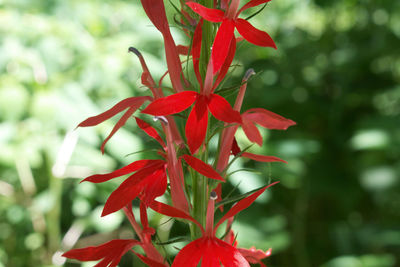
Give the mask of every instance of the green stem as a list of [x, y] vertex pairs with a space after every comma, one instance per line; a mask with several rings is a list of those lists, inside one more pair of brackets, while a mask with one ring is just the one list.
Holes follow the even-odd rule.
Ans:
[[[213, 43], [214, 37], [214, 31], [212, 22], [211, 22], [204, 20], [203, 25], [202, 43], [200, 59], [199, 65], [201, 76], [204, 78], [206, 75], [207, 67], [208, 63], [211, 53], [211, 48]], [[213, 0], [205, 0], [203, 3], [204, 6], [211, 8], [213, 8]]]
[[[207, 178], [192, 170], [190, 172], [192, 179], [193, 200], [193, 204], [192, 215], [204, 228], [206, 223], [206, 213], [208, 196], [207, 195]], [[213, 24], [207, 21], [204, 21], [203, 26], [202, 46], [201, 50], [200, 63], [200, 71], [203, 78], [206, 76], [207, 67], [208, 63], [211, 53], [211, 47], [213, 43], [214, 37], [214, 31]], [[191, 231], [191, 235], [192, 239], [196, 239], [202, 236], [200, 229], [196, 226], [192, 224]], [[213, 0], [205, 0], [201, 2], [205, 7], [213, 8]], [[207, 158], [207, 148], [206, 151], [198, 153], [199, 158], [206, 162]], [[207, 130], [207, 136], [208, 134], [208, 128]]]

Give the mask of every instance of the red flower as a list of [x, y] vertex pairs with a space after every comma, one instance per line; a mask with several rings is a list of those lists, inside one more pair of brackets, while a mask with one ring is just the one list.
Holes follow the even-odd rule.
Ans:
[[174, 217], [186, 219], [195, 223], [201, 230], [204, 236], [191, 242], [182, 249], [177, 255], [171, 267], [179, 267], [183, 266], [188, 267], [196, 267], [201, 260], [203, 266], [218, 266], [222, 263], [223, 266], [241, 267], [250, 266], [245, 257], [241, 254], [239, 250], [230, 244], [216, 237], [215, 233], [218, 227], [226, 220], [234, 216], [238, 213], [252, 204], [258, 196], [262, 194], [269, 187], [277, 183], [276, 182], [264, 187], [252, 194], [236, 203], [220, 220], [214, 227], [214, 204], [216, 197], [210, 199], [207, 210], [206, 229], [205, 229], [195, 220], [189, 215], [168, 205], [155, 201], [150, 204], [150, 208], [164, 215]]
[[64, 253], [62, 256], [72, 259], [76, 259], [82, 261], [91, 261], [102, 260], [94, 266], [101, 267], [115, 267], [119, 262], [122, 256], [135, 245], [140, 245], [140, 241], [129, 239], [116, 239], [95, 247], [94, 246], [78, 249], [74, 249]]
[[258, 124], [264, 128], [281, 130], [285, 130], [289, 127], [296, 124], [294, 121], [285, 118], [277, 114], [262, 108], [254, 108], [248, 110], [242, 114], [242, 122], [241, 126], [242, 126], [244, 132], [249, 140], [256, 143], [261, 147], [263, 142], [262, 137], [255, 124]]
[[[265, 252], [259, 249], [256, 249], [254, 246], [249, 249], [241, 248], [237, 248], [238, 250], [249, 263], [257, 264], [257, 263], [261, 265], [262, 267], [266, 267], [266, 265], [262, 263], [262, 260], [270, 256], [272, 251], [272, 249], [271, 248], [266, 251]], [[235, 234], [234, 233], [231, 229], [231, 228], [233, 221], [233, 217], [231, 217], [228, 221], [227, 225], [226, 226], [226, 230], [230, 232], [225, 236], [224, 241], [237, 247], [237, 243]]]
[[230, 44], [234, 35], [234, 29], [236, 28], [241, 35], [249, 42], [259, 46], [272, 47], [276, 49], [276, 45], [270, 36], [265, 32], [259, 30], [254, 27], [247, 21], [238, 17], [243, 10], [271, 1], [269, 0], [252, 0], [246, 4], [240, 9], [238, 11], [239, 0], [232, 0], [225, 13], [221, 10], [208, 8], [194, 2], [187, 2], [186, 4], [196, 13], [206, 20], [213, 22], [222, 22], [218, 31], [212, 48], [213, 70], [214, 74], [221, 68], [228, 54]]
[[89, 118], [80, 123], [77, 127], [88, 127], [97, 125], [112, 117], [126, 109], [127, 110], [114, 127], [111, 132], [104, 141], [101, 146], [102, 153], [104, 153], [104, 148], [107, 142], [126, 122], [130, 117], [144, 102], [153, 99], [148, 96], [141, 96], [139, 97], [131, 97], [123, 100], [118, 103], [108, 110], [98, 115]]
[[95, 183], [104, 182], [117, 177], [134, 172], [136, 172], [129, 177], [115, 190], [111, 194], [107, 200], [104, 208], [102, 214], [104, 216], [119, 210], [138, 196], [146, 204], [165, 193], [167, 187], [166, 164], [164, 160], [138, 160], [122, 168], [107, 174], [100, 174], [89, 176], [82, 181], [89, 181]]
[[207, 96], [193, 91], [184, 91], [186, 92], [177, 93], [154, 101], [145, 108], [142, 112], [156, 116], [164, 116], [178, 113], [186, 109], [195, 103], [190, 113], [186, 124], [185, 131], [189, 148], [192, 154], [196, 152], [203, 142], [206, 134], [208, 122], [208, 111], [210, 111], [213, 116], [219, 120], [229, 123], [241, 123], [241, 118], [239, 113], [233, 110], [229, 103], [221, 96], [212, 93]]

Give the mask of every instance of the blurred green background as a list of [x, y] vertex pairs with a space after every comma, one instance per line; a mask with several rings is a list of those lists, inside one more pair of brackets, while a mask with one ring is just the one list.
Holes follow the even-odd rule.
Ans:
[[[232, 84], [237, 83], [250, 66], [259, 74], [249, 84], [243, 109], [263, 107], [296, 121], [297, 125], [285, 131], [263, 131], [265, 143], [263, 148], [254, 147], [254, 152], [279, 156], [290, 164], [261, 164], [242, 161], [236, 168], [246, 167], [255, 168], [261, 173], [239, 172], [230, 178], [231, 188], [239, 183], [238, 190], [243, 192], [261, 185], [271, 178], [282, 181], [251, 207], [239, 215], [234, 225], [240, 245], [244, 247], [273, 248], [273, 255], [266, 261], [269, 267], [289, 266], [356, 267], [400, 267], [400, 0], [312, 0], [304, 1], [274, 0], [251, 23], [269, 32], [276, 42], [279, 50], [260, 48], [243, 42], [239, 46], [236, 62], [239, 66], [233, 74]], [[118, 101], [129, 96], [142, 94], [145, 89], [140, 84], [141, 69], [137, 58], [126, 52], [129, 46], [136, 46], [144, 55], [153, 75], [158, 78], [166, 69], [161, 37], [146, 17], [138, 1], [106, 0], [0, 0], [0, 267], [79, 265], [80, 263], [65, 263], [59, 252], [75, 246], [94, 245], [116, 237], [128, 238], [133, 236], [121, 212], [100, 219], [101, 210], [107, 197], [120, 181], [110, 182], [103, 185], [79, 184], [80, 179], [90, 174], [110, 171], [144, 155], [125, 156], [130, 153], [155, 145], [130, 122], [111, 139], [103, 156], [99, 150], [101, 142], [111, 129], [115, 119], [94, 127], [72, 131], [79, 122], [110, 107]], [[120, 266], [142, 266], [129, 254], [122, 259]], [[172, 28], [178, 44], [187, 44], [181, 33]], [[172, 226], [170, 222], [162, 225], [166, 234]], [[245, 144], [245, 138], [239, 132], [239, 142]], [[162, 224], [153, 215], [153, 223]], [[174, 11], [167, 2], [168, 11]]]

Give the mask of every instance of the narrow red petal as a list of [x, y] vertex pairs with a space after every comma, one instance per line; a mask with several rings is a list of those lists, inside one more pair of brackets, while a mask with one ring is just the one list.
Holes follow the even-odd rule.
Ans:
[[236, 27], [239, 33], [248, 41], [258, 46], [269, 47], [277, 48], [273, 40], [266, 32], [262, 31], [259, 30], [254, 27], [247, 21], [240, 18], [236, 20]]
[[[115, 250], [116, 248], [123, 251], [123, 250], [130, 249], [132, 246], [141, 244], [140, 242], [132, 239], [115, 239], [101, 245], [97, 246], [92, 246], [84, 248], [70, 250], [64, 253], [62, 256], [67, 258], [76, 259], [82, 261], [92, 261], [99, 260], [107, 256], [110, 252], [110, 250]], [[123, 255], [126, 251], [120, 254]], [[115, 257], [120, 255], [114, 255]]]
[[198, 24], [193, 35], [192, 48], [192, 56], [194, 71], [201, 88], [203, 87], [203, 81], [200, 73], [199, 66], [201, 52], [202, 38], [202, 30], [203, 20], [201, 19]]
[[232, 37], [234, 37], [234, 31], [235, 25], [233, 21], [229, 19], [225, 19], [222, 23], [216, 35], [212, 49], [213, 70], [213, 74], [219, 71], [226, 59], [229, 51], [230, 43], [232, 41]]
[[101, 216], [105, 216], [109, 214], [119, 210], [125, 206], [129, 202], [136, 198], [145, 188], [143, 186], [147, 184], [140, 183], [144, 180], [151, 180], [159, 177], [160, 173], [162, 171], [163, 167], [155, 170], [151, 168], [147, 168], [139, 171], [132, 175], [123, 182], [117, 189], [113, 191], [109, 197], [106, 202]]
[[208, 118], [207, 101], [206, 97], [199, 95], [198, 99], [188, 117], [185, 128], [185, 132], [187, 140], [187, 143], [192, 154], [196, 152], [203, 142], [205, 138], [207, 129], [208, 122]]
[[147, 100], [151, 100], [151, 97], [147, 96], [143, 96], [139, 97], [133, 97], [125, 99], [121, 101], [108, 110], [98, 115], [89, 118], [80, 123], [77, 127], [86, 127], [93, 126], [97, 125], [114, 116], [125, 109], [129, 107], [138, 108]]
[[239, 112], [232, 109], [232, 108], [228, 101], [223, 98], [223, 97], [216, 94], [211, 94], [209, 100], [208, 107], [213, 116], [219, 120], [229, 123], [241, 123], [241, 117]]
[[223, 266], [242, 267], [250, 267], [250, 265], [243, 256], [236, 248], [229, 244], [221, 240], [217, 239], [215, 239], [216, 245], [214, 246], [214, 250], [218, 256]]
[[206, 248], [206, 242], [204, 242], [205, 238], [201, 238], [191, 242], [181, 249], [175, 258], [173, 264], [172, 262], [172, 267], [197, 267], [200, 260], [203, 255]]
[[88, 181], [94, 183], [99, 183], [107, 181], [116, 177], [117, 177], [131, 173], [143, 168], [157, 168], [157, 166], [162, 166], [165, 162], [161, 160], [140, 160], [132, 163], [128, 165], [114, 171], [110, 173], [104, 174], [99, 174], [93, 175], [88, 177], [81, 181]]
[[129, 108], [124, 114], [118, 121], [115, 125], [112, 130], [103, 142], [101, 146], [101, 151], [104, 155], [104, 150], [105, 146], [108, 141], [120, 128], [124, 126], [126, 122], [132, 115], [136, 110], [135, 108]]
[[280, 162], [287, 163], [286, 161], [274, 156], [267, 156], [261, 155], [245, 152], [243, 152], [241, 156], [242, 157], [248, 158], [256, 161], [265, 162]]
[[258, 129], [255, 125], [255, 124], [250, 121], [244, 121], [243, 119], [242, 128], [243, 130], [248, 139], [252, 142], [256, 143], [260, 146], [262, 146], [263, 140], [261, 135]]
[[223, 20], [224, 16], [224, 12], [221, 10], [208, 8], [203, 6], [203, 5], [193, 2], [187, 2], [186, 4], [196, 13], [200, 15], [203, 18], [209, 21], [214, 22], [220, 22]]
[[241, 8], [240, 9], [237, 13], [238, 16], [242, 11], [243, 11], [249, 8], [254, 7], [260, 5], [264, 3], [270, 2], [272, 0], [252, 0], [247, 3]]
[[261, 261], [261, 260], [270, 256], [271, 254], [271, 249], [270, 249], [266, 251], [265, 252], [259, 249], [254, 248], [256, 247], [251, 247], [250, 249], [238, 248], [238, 250], [249, 263], [256, 264], [260, 264], [260, 265], [265, 267], [265, 266]]
[[164, 147], [166, 146], [164, 142], [156, 130], [151, 125], [144, 121], [136, 117], [135, 119], [137, 123], [138, 126], [147, 134], [151, 137], [158, 141], [162, 147]]
[[225, 77], [234, 58], [236, 50], [236, 40], [234, 36], [233, 36], [231, 41], [230, 44], [228, 53], [226, 58], [224, 62], [221, 67], [220, 71], [214, 84], [213, 86], [214, 90], [218, 85]]
[[152, 202], [155, 198], [164, 194], [167, 188], [167, 178], [166, 173], [164, 168], [161, 169], [155, 172], [150, 176], [145, 179], [138, 187], [140, 187], [142, 191], [140, 198], [143, 202], [147, 205]]
[[243, 121], [252, 121], [266, 128], [270, 129], [274, 129], [285, 130], [289, 127], [296, 124], [295, 122], [289, 119], [287, 119], [277, 114], [262, 108], [255, 108], [248, 110], [242, 115]]
[[152, 201], [148, 206], [155, 211], [161, 214], [171, 217], [185, 219], [190, 221], [196, 224], [201, 230], [204, 234], [204, 229], [199, 222], [198, 223], [195, 219], [185, 212], [171, 206], [157, 201]]
[[196, 99], [197, 93], [193, 91], [185, 91], [183, 92], [174, 94], [166, 97], [160, 98], [154, 101], [147, 106], [142, 112], [143, 113], [152, 115], [157, 116], [163, 116], [178, 113], [186, 109], [191, 106]]
[[167, 267], [168, 265], [161, 263], [155, 261], [134, 251], [132, 251], [135, 255], [139, 257], [141, 261], [149, 266], [154, 267]]
[[214, 231], [226, 220], [236, 215], [236, 214], [250, 206], [266, 189], [274, 185], [279, 182], [274, 182], [264, 187], [252, 194], [236, 203], [220, 220], [216, 225]]
[[225, 181], [222, 177], [221, 177], [219, 173], [216, 172], [213, 168], [213, 167], [208, 164], [207, 164], [202, 161], [201, 160], [189, 155], [183, 155], [183, 157], [188, 164], [190, 166], [195, 170], [201, 174], [209, 178], [218, 180], [226, 182]]

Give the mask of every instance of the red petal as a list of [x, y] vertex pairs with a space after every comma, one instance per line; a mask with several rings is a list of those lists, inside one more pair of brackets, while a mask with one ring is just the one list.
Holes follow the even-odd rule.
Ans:
[[216, 225], [214, 229], [215, 232], [218, 227], [218, 226], [231, 217], [235, 216], [236, 214], [250, 206], [258, 197], [260, 195], [268, 188], [274, 185], [279, 182], [274, 182], [264, 187], [252, 194], [236, 203], [220, 220]]
[[143, 131], [151, 137], [158, 141], [159, 142], [161, 146], [165, 147], [166, 146], [164, 142], [158, 133], [151, 125], [144, 121], [136, 117], [137, 118], [135, 118], [138, 125]]
[[141, 259], [143, 263], [147, 264], [148, 266], [155, 267], [166, 267], [168, 266], [162, 263], [157, 262], [147, 257], [137, 253], [136, 252], [132, 250], [133, 253]]
[[270, 2], [272, 0], [252, 0], [250, 1], [243, 6], [237, 13], [238, 16], [242, 11], [243, 11], [249, 8], [257, 6], [264, 3]]
[[199, 96], [193, 108], [188, 117], [185, 128], [185, 132], [187, 140], [188, 145], [191, 153], [194, 154], [203, 142], [206, 135], [208, 120], [207, 100], [206, 97], [199, 95]]
[[265, 266], [261, 261], [261, 260], [270, 256], [271, 254], [271, 249], [270, 249], [265, 252], [259, 249], [254, 248], [256, 247], [251, 247], [250, 249], [238, 248], [238, 250], [245, 258], [249, 263], [257, 264], [257, 263], [265, 267]]
[[215, 94], [211, 94], [209, 100], [208, 107], [213, 116], [219, 120], [229, 123], [241, 123], [241, 117], [239, 112], [232, 109], [232, 108], [228, 101], [227, 101], [221, 96]]
[[237, 19], [236, 22], [236, 27], [239, 33], [248, 41], [258, 46], [271, 47], [275, 48], [276, 50], [276, 46], [273, 40], [266, 32], [262, 31], [259, 30], [254, 27], [247, 21], [243, 19]]
[[191, 242], [181, 249], [175, 258], [172, 267], [197, 267], [203, 254], [204, 254], [204, 250], [206, 249], [205, 242], [205, 238], [201, 238]]
[[159, 213], [170, 217], [186, 219], [196, 224], [201, 230], [204, 234], [204, 230], [200, 223], [195, 220], [195, 219], [185, 212], [171, 206], [157, 201], [152, 201], [148, 206], [155, 211]]
[[164, 2], [161, 0], [141, 0], [142, 5], [147, 15], [152, 22], [159, 31], [162, 32], [166, 30], [167, 28], [169, 29], [168, 21], [166, 16]]
[[163, 116], [178, 113], [186, 109], [191, 106], [196, 99], [197, 93], [193, 91], [185, 91], [183, 92], [174, 94], [166, 97], [160, 98], [154, 101], [147, 106], [142, 112], [143, 113], [152, 115], [157, 116]]
[[209, 178], [215, 179], [226, 182], [225, 181], [220, 175], [220, 174], [216, 172], [213, 168], [213, 167], [194, 157], [189, 155], [183, 155], [183, 157], [188, 164], [189, 165], [195, 170], [201, 174]]
[[194, 2], [187, 2], [186, 4], [196, 13], [198, 14], [205, 19], [212, 22], [220, 22], [223, 20], [224, 16], [224, 12], [221, 10], [208, 8], [204, 6]]
[[118, 210], [122, 208], [129, 202], [136, 198], [145, 188], [146, 184], [151, 182], [153, 180], [159, 178], [162, 173], [166, 174], [165, 173], [164, 167], [155, 170], [152, 168], [147, 168], [139, 171], [128, 178], [114, 191], [110, 195], [106, 202], [101, 216], [105, 216]]
[[155, 198], [164, 194], [167, 188], [167, 178], [166, 173], [164, 168], [162, 168], [150, 176], [145, 179], [140, 185], [138, 185], [142, 190], [142, 194], [139, 198], [147, 205], [152, 202]]
[[200, 73], [199, 68], [199, 64], [201, 52], [202, 38], [202, 30], [203, 20], [201, 19], [198, 24], [196, 28], [193, 36], [192, 51], [192, 57], [195, 75], [199, 83], [201, 88], [203, 87], [203, 82]]
[[230, 43], [232, 41], [232, 37], [234, 37], [234, 31], [235, 25], [233, 21], [229, 19], [225, 19], [222, 23], [216, 35], [212, 49], [213, 70], [213, 74], [219, 71], [225, 61], [229, 51]]
[[218, 85], [222, 80], [223, 80], [226, 75], [233, 60], [235, 55], [236, 49], [236, 40], [234, 36], [230, 43], [228, 55], [227, 55], [226, 59], [221, 67], [221, 69], [215, 82], [213, 86], [214, 90]]
[[81, 181], [88, 181], [94, 183], [99, 183], [107, 181], [113, 178], [128, 174], [136, 171], [143, 168], [157, 168], [157, 166], [162, 166], [165, 162], [161, 160], [139, 160], [121, 168], [110, 173], [104, 174], [99, 174], [93, 175], [88, 177]]
[[214, 246], [214, 250], [218, 256], [223, 266], [242, 267], [250, 267], [249, 263], [246, 260], [242, 255], [236, 248], [229, 244], [221, 240], [217, 239], [215, 239], [216, 245]]
[[265, 162], [282, 162], [287, 163], [286, 161], [274, 156], [268, 156], [253, 154], [254, 153], [243, 152], [241, 156], [242, 157], [248, 158], [256, 161]]
[[114, 116], [118, 113], [129, 107], [136, 109], [140, 107], [146, 100], [151, 100], [151, 97], [147, 96], [142, 96], [140, 97], [133, 97], [125, 99], [121, 101], [108, 110], [96, 116], [90, 117], [79, 124], [77, 127], [86, 127], [93, 126], [97, 125]]
[[295, 122], [289, 119], [287, 119], [277, 114], [262, 108], [255, 108], [248, 110], [242, 115], [243, 121], [252, 121], [266, 128], [270, 129], [274, 129], [285, 130], [289, 127], [296, 124]]
[[104, 150], [105, 146], [108, 141], [121, 127], [125, 125], [126, 121], [131, 117], [134, 112], [135, 112], [136, 108], [129, 108], [124, 114], [118, 121], [115, 125], [112, 130], [103, 142], [101, 146], [101, 151], [104, 155]]
[[260, 146], [262, 146], [263, 140], [261, 135], [258, 129], [255, 125], [255, 124], [250, 121], [247, 121], [243, 120], [242, 127], [242, 128], [248, 139], [252, 142], [256, 143]]
[[[73, 249], [65, 253], [61, 256], [68, 258], [75, 259], [82, 261], [92, 261], [99, 260], [106, 257], [108, 258], [110, 262], [119, 257], [119, 258], [129, 250], [132, 246], [141, 244], [140, 242], [132, 239], [127, 240], [123, 239], [115, 239], [101, 245], [97, 246], [92, 246], [84, 248], [78, 249]], [[109, 252], [114, 252], [112, 251], [117, 251], [118, 253], [114, 255]]]

